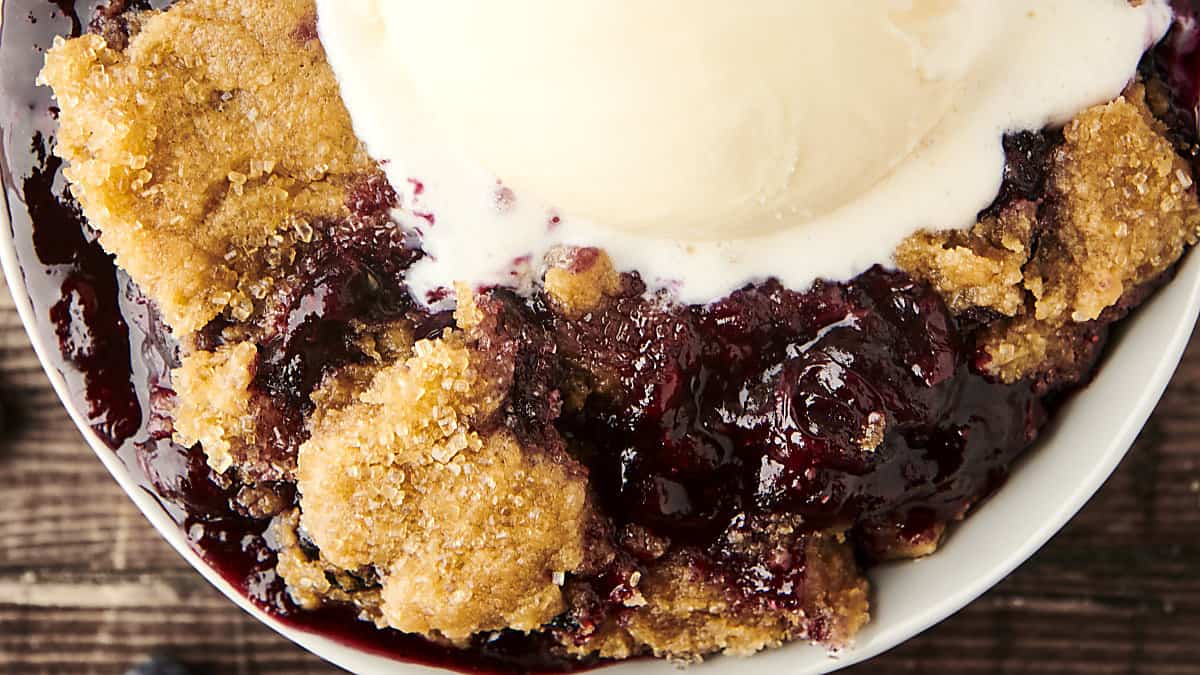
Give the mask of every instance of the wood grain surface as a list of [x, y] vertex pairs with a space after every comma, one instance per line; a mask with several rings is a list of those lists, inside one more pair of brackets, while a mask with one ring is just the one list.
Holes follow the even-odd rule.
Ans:
[[[0, 673], [123, 673], [157, 653], [169, 655], [193, 673], [336, 673], [335, 669], [256, 623], [203, 581], [151, 528], [81, 440], [53, 394], [33, 354], [7, 294], [0, 290], [0, 399], [6, 416], [0, 438]], [[993, 590], [948, 621], [851, 673], [1200, 673], [1200, 415], [1200, 342], [1198, 338], [1133, 451], [1087, 508], [1041, 552]]]

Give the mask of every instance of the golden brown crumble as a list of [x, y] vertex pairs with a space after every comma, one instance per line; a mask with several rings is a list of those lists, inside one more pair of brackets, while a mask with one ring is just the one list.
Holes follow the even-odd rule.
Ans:
[[954, 230], [919, 233], [901, 243], [895, 254], [898, 266], [915, 278], [927, 281], [944, 297], [951, 310], [960, 313], [970, 309], [985, 308], [1006, 316], [1014, 316], [1022, 309], [1024, 301], [1022, 268], [1028, 259], [1037, 205], [1023, 202], [995, 216], [985, 218], [970, 230]]
[[[1157, 278], [1180, 258], [1186, 245], [1194, 244], [1200, 231], [1200, 210], [1190, 168], [1176, 153], [1147, 107], [1144, 89], [1139, 83], [1115, 101], [1086, 110], [1064, 128], [1065, 143], [1055, 152], [1047, 202], [1039, 216], [1031, 204], [1021, 203], [970, 230], [917, 234], [902, 244], [895, 257], [900, 268], [934, 285], [956, 313], [983, 307], [1011, 319], [990, 324], [980, 336], [980, 346], [988, 356], [987, 370], [1007, 382], [1053, 373], [1074, 373], [1093, 356], [1079, 347], [1095, 340], [1096, 328], [1088, 324], [1140, 286]], [[1036, 250], [1031, 233], [1038, 231]]]
[[385, 626], [380, 609], [381, 600], [378, 585], [367, 582], [363, 575], [354, 575], [325, 561], [321, 557], [313, 558], [303, 548], [298, 531], [300, 520], [300, 510], [292, 509], [273, 518], [265, 534], [266, 540], [277, 555], [276, 571], [286, 582], [289, 594], [295, 603], [304, 609], [316, 609], [328, 601], [352, 603], [359, 611], [361, 618], [372, 622], [381, 627]]
[[475, 292], [466, 283], [458, 283], [456, 287], [456, 304], [454, 312], [455, 323], [463, 331], [472, 332], [478, 328], [485, 318], [476, 301]]
[[552, 252], [547, 259], [548, 267], [544, 279], [544, 287], [547, 295], [559, 311], [569, 318], [576, 319], [598, 306], [602, 299], [618, 292], [621, 285], [620, 277], [606, 252], [593, 248], [563, 248]]
[[717, 652], [745, 655], [795, 639], [803, 639], [811, 617], [825, 617], [833, 623], [829, 632], [840, 639], [853, 636], [868, 619], [867, 583], [860, 573], [849, 544], [833, 535], [812, 538], [805, 580], [806, 606], [795, 610], [738, 607], [728, 599], [724, 588], [700, 577], [693, 567], [683, 561], [671, 560], [651, 568], [641, 586], [647, 605], [628, 614], [622, 623], [635, 642], [649, 646], [655, 655], [692, 660]]
[[740, 612], [726, 596], [725, 589], [707, 579], [686, 560], [671, 560], [650, 569], [639, 585], [645, 600], [645, 606], [626, 612], [615, 627], [602, 630], [594, 651], [605, 658], [626, 658], [647, 648], [656, 655], [684, 661], [697, 661], [705, 655], [720, 652], [743, 655], [779, 645], [793, 636], [793, 622], [803, 623], [805, 618], [785, 611], [767, 612]]
[[1026, 286], [1036, 299], [1035, 314], [1038, 321], [1092, 321], [1131, 288], [1157, 277], [1181, 256], [1185, 245], [1195, 242], [1200, 223], [1200, 212], [1189, 167], [1176, 153], [1146, 106], [1144, 88], [1135, 85], [1124, 97], [1084, 112], [1064, 129], [1066, 141], [1055, 159], [1053, 187], [1060, 202], [1058, 226], [1044, 231], [1037, 251], [1026, 270]]
[[152, 298], [177, 333], [188, 334], [225, 310], [241, 320], [249, 316], [272, 266], [308, 220], [346, 215], [345, 186], [352, 177], [376, 170], [355, 136], [319, 42], [294, 40], [289, 35], [312, 14], [312, 0], [189, 0], [163, 13], [143, 15], [138, 31], [121, 52], [111, 48], [96, 34], [54, 44], [40, 79], [53, 87], [61, 112], [56, 152], [70, 163], [65, 173], [91, 224], [100, 231], [103, 245]]
[[580, 566], [585, 557], [583, 532], [591, 511], [585, 479], [560, 459], [519, 445], [507, 431], [480, 433], [476, 428], [496, 412], [504, 393], [480, 376], [459, 333], [443, 339], [416, 343], [414, 357], [379, 371], [369, 386], [343, 407], [323, 410], [314, 419], [312, 438], [300, 450], [298, 473], [303, 525], [328, 561], [346, 570], [372, 565], [381, 575], [381, 613], [389, 625], [404, 631], [463, 640], [480, 631], [508, 628], [535, 630], [564, 609], [561, 590], [564, 575]]
[[987, 328], [980, 341], [991, 358], [987, 368], [1007, 382], [1052, 371], [1073, 372], [1092, 356], [1079, 353], [1078, 344], [1090, 338], [1088, 323], [1119, 302], [1124, 295], [1159, 276], [1181, 256], [1185, 245], [1194, 244], [1200, 229], [1200, 211], [1189, 167], [1177, 154], [1146, 107], [1144, 89], [1135, 85], [1119, 100], [1087, 110], [1064, 128], [1065, 143], [1055, 157], [1053, 180], [1056, 226], [1043, 231], [1037, 251], [1025, 268], [1025, 286], [1034, 300], [1030, 314]]
[[373, 363], [386, 365], [411, 356], [414, 342], [412, 326], [405, 321], [400, 320], [374, 325], [355, 320], [351, 322], [351, 338], [359, 352]]
[[[274, 453], [262, 451], [262, 443], [256, 421], [264, 400], [253, 392], [253, 380], [258, 367], [258, 347], [250, 340], [222, 346], [212, 352], [193, 351], [183, 356], [180, 367], [172, 372], [172, 381], [179, 402], [174, 413], [175, 440], [185, 446], [200, 443], [212, 468], [220, 474], [232, 468], [239, 470], [243, 479], [252, 484], [263, 479], [291, 477], [293, 467], [275, 464]], [[337, 400], [347, 400], [367, 385], [379, 367], [411, 356], [413, 343], [411, 326], [402, 320], [377, 325], [355, 324], [349, 338], [368, 362], [343, 368], [324, 388], [314, 393], [314, 403], [330, 404]]]
[[989, 358], [985, 366], [988, 371], [1006, 382], [1012, 383], [1026, 377], [1064, 375], [1071, 378], [1082, 369], [1089, 365], [1094, 355], [1091, 350], [1081, 350], [1081, 345], [1087, 345], [1096, 338], [1094, 327], [1085, 323], [1040, 321], [1030, 313], [1005, 322], [999, 322], [984, 329], [978, 339], [981, 347]]
[[686, 555], [675, 553], [649, 566], [637, 585], [640, 601], [603, 627], [588, 642], [568, 648], [575, 654], [598, 654], [607, 658], [626, 658], [648, 650], [655, 655], [683, 661], [698, 661], [704, 656], [719, 653], [746, 655], [796, 639], [804, 639], [811, 620], [818, 617], [828, 622], [831, 635], [840, 640], [849, 640], [868, 619], [868, 586], [855, 561], [852, 546], [837, 533], [819, 533], [810, 539], [805, 577], [805, 598], [803, 606], [792, 610], [736, 602], [729, 597], [726, 587], [704, 576]]
[[172, 379], [179, 403], [175, 413], [175, 438], [186, 447], [200, 442], [208, 458], [209, 465], [220, 474], [233, 467], [236, 458], [244, 461], [255, 445], [256, 426], [251, 413], [251, 383], [257, 358], [257, 348], [253, 343], [245, 342], [210, 352], [196, 352], [184, 357], [180, 368], [174, 371]]

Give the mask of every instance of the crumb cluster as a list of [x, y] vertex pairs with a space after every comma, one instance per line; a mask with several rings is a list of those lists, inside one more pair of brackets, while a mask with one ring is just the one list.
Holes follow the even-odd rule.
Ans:
[[378, 371], [369, 386], [343, 405], [321, 409], [314, 417], [312, 438], [300, 449], [298, 477], [303, 513], [301, 522], [326, 561], [346, 570], [372, 566], [381, 576], [381, 613], [389, 625], [407, 632], [434, 634], [461, 641], [480, 631], [508, 628], [534, 630], [564, 610], [561, 588], [566, 573], [575, 571], [585, 559], [584, 525], [590, 514], [586, 481], [567, 462], [535, 448], [522, 447], [507, 431], [479, 432], [504, 398], [493, 382], [482, 378], [460, 334], [437, 340], [417, 342], [412, 359]]
[[104, 37], [93, 34], [54, 44], [40, 79], [53, 88], [61, 113], [56, 152], [71, 164], [65, 173], [92, 226], [101, 232], [102, 244], [156, 302], [169, 325], [179, 334], [194, 332], [223, 311], [247, 319], [290, 242], [314, 219], [346, 217], [345, 186], [357, 176], [377, 170], [356, 138], [319, 42], [293, 37], [296, 27], [314, 21], [312, 0], [191, 0], [162, 13], [145, 15], [134, 24], [128, 44], [111, 48]]
[[899, 267], [912, 275], [933, 284], [957, 313], [986, 310], [1004, 318], [989, 325], [980, 335], [980, 348], [985, 357], [984, 368], [1008, 383], [1031, 377], [1071, 381], [1078, 379], [1092, 362], [1103, 326], [1125, 314], [1122, 299], [1142, 298], [1142, 286], [1158, 279], [1200, 235], [1200, 210], [1190, 167], [1177, 153], [1147, 106], [1144, 87], [1135, 85], [1115, 101], [1086, 110], [1064, 127], [1064, 141], [1054, 153], [1046, 193], [1042, 203], [1018, 201], [997, 215], [985, 218], [971, 230], [919, 233], [902, 244], [895, 255]]
[[673, 555], [651, 566], [639, 584], [640, 604], [624, 612], [619, 619], [600, 628], [585, 644], [568, 646], [570, 651], [577, 654], [597, 654], [606, 658], [621, 659], [642, 654], [649, 648], [654, 655], [686, 662], [697, 662], [707, 655], [715, 653], [746, 655], [793, 640], [804, 639], [812, 618], [820, 617], [836, 624], [833, 629], [836, 635], [853, 636], [868, 618], [867, 583], [859, 572], [850, 546], [832, 534], [816, 538], [818, 545], [811, 549], [813, 567], [810, 583], [813, 592], [805, 607], [794, 609], [745, 606], [731, 601], [723, 586], [698, 571], [693, 563], [684, 556]]
[[210, 467], [221, 474], [238, 464], [248, 463], [257, 443], [255, 421], [250, 413], [254, 396], [251, 387], [258, 354], [256, 346], [250, 342], [243, 342], [211, 352], [198, 351], [188, 355], [173, 374], [172, 381], [180, 402], [175, 414], [175, 432], [179, 442], [188, 447], [198, 442], [204, 447]]

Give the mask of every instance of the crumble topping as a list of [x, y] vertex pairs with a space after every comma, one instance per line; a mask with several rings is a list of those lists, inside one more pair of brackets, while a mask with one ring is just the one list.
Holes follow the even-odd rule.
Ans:
[[[812, 638], [807, 632], [819, 621], [836, 638], [833, 647], [854, 634], [868, 619], [868, 588], [855, 560], [852, 545], [838, 532], [825, 532], [806, 536], [807, 567], [804, 602], [794, 607], [761, 605], [730, 596], [725, 585], [699, 571], [692, 553], [676, 552], [647, 566], [645, 574], [637, 579], [637, 599], [582, 643], [567, 646], [573, 654], [597, 654], [607, 658], [626, 658], [645, 652], [683, 662], [697, 662], [710, 653], [746, 655], [796, 639]], [[778, 553], [783, 549], [760, 537], [755, 545], [767, 544]], [[768, 528], [773, 535], [790, 536], [776, 528]]]
[[180, 402], [175, 412], [175, 434], [178, 441], [185, 446], [201, 443], [213, 470], [223, 473], [233, 467], [236, 458], [239, 464], [246, 463], [256, 447], [256, 424], [251, 414], [253, 394], [251, 387], [258, 348], [252, 343], [244, 342], [209, 352], [200, 351], [188, 355], [171, 378]]
[[1200, 211], [1190, 168], [1177, 154], [1146, 106], [1144, 88], [1135, 85], [1119, 100], [1087, 110], [1064, 129], [1065, 142], [1056, 154], [1052, 184], [1053, 216], [1056, 226], [1042, 230], [1037, 250], [1025, 269], [1025, 286], [1034, 300], [1032, 310], [1012, 321], [987, 328], [981, 339], [982, 348], [992, 358], [986, 368], [1006, 381], [1050, 373], [1075, 375], [1090, 365], [1098, 352], [1100, 326], [1123, 316], [1127, 308], [1118, 309], [1123, 297], [1139, 294], [1138, 286], [1155, 280], [1180, 258], [1185, 245], [1195, 244], [1200, 228]]
[[545, 292], [561, 313], [571, 319], [577, 319], [587, 312], [597, 307], [604, 298], [618, 293], [622, 282], [606, 252], [593, 248], [561, 249], [553, 252], [547, 261], [548, 267], [543, 280]]
[[696, 661], [707, 654], [722, 652], [743, 656], [794, 639], [805, 639], [814, 619], [831, 622], [831, 635], [842, 637], [854, 635], [867, 619], [867, 583], [859, 572], [850, 545], [838, 535], [820, 534], [810, 538], [807, 551], [809, 565], [806, 578], [807, 597], [803, 606], [795, 609], [743, 606], [730, 601], [723, 587], [703, 578], [685, 560], [673, 559], [651, 568], [640, 587], [646, 598], [646, 605], [624, 616], [621, 622], [636, 643], [649, 645], [655, 655]]
[[54, 43], [40, 79], [54, 88], [61, 113], [56, 153], [71, 163], [66, 171], [73, 193], [119, 264], [154, 299], [175, 333], [187, 335], [226, 309], [244, 320], [264, 290], [253, 291], [269, 278], [270, 259], [313, 218], [346, 218], [345, 190], [352, 178], [376, 170], [356, 138], [318, 41], [300, 41], [286, 37], [313, 13], [311, 0], [189, 0], [164, 13], [141, 14], [137, 31], [118, 52], [99, 34]]
[[327, 601], [352, 603], [359, 611], [361, 619], [370, 621], [380, 627], [387, 626], [380, 611], [381, 600], [378, 582], [372, 570], [364, 568], [351, 572], [331, 564], [321, 558], [318, 552], [315, 557], [307, 550], [299, 532], [300, 522], [299, 508], [279, 514], [273, 519], [265, 534], [268, 543], [277, 554], [276, 571], [286, 582], [290, 597], [303, 609], [315, 610]]
[[970, 230], [954, 230], [918, 233], [901, 243], [896, 252], [897, 265], [911, 275], [932, 284], [945, 299], [949, 307], [958, 314], [983, 308], [1004, 316], [1016, 316], [1024, 308], [1023, 268], [1029, 257], [1037, 206], [1030, 202], [1019, 202], [995, 215], [986, 217]]
[[1155, 280], [1180, 258], [1185, 246], [1194, 244], [1200, 231], [1200, 209], [1190, 167], [1177, 153], [1147, 106], [1144, 86], [1136, 84], [1117, 100], [1086, 110], [1063, 129], [1064, 142], [1052, 154], [1045, 201], [1039, 205], [1020, 200], [997, 215], [985, 218], [971, 230], [917, 234], [900, 246], [896, 258], [899, 268], [934, 285], [958, 314], [983, 309], [1011, 318], [987, 326], [979, 340], [987, 371], [1009, 383], [1032, 377], [1077, 380], [1097, 353], [1103, 326], [1125, 314], [1117, 310], [1123, 297], [1137, 295], [1139, 286]]
[[1181, 256], [1185, 245], [1195, 243], [1200, 224], [1200, 212], [1189, 167], [1177, 154], [1146, 106], [1144, 88], [1138, 85], [1112, 103], [1089, 109], [1067, 125], [1064, 131], [1066, 141], [1055, 156], [1052, 199], [1058, 200], [1059, 227], [1045, 229], [1026, 273], [1026, 286], [1035, 297], [1035, 317], [1042, 321], [1094, 321], [1133, 287], [1157, 277]]
[[518, 444], [508, 431], [483, 432], [478, 430], [497, 410], [504, 394], [481, 375], [459, 333], [439, 340], [417, 342], [413, 359], [378, 371], [369, 386], [344, 405], [315, 413], [312, 438], [300, 448], [298, 478], [303, 525], [326, 560], [346, 570], [370, 565], [380, 573], [382, 618], [390, 625], [401, 630], [463, 640], [478, 632], [506, 628], [536, 630], [564, 609], [561, 587], [564, 574], [576, 570], [585, 559], [583, 534], [590, 509], [585, 478], [566, 465], [570, 460]]

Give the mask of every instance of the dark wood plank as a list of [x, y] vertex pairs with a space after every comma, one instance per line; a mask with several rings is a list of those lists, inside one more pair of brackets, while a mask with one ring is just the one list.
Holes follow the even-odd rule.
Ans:
[[[329, 673], [335, 670], [251, 620], [202, 580], [152, 530], [81, 441], [48, 386], [8, 298], [0, 290], [0, 396], [9, 420], [0, 434], [0, 673], [121, 673], [154, 653], [168, 653], [200, 673]], [[1198, 338], [1135, 448], [1100, 493], [1045, 549], [997, 587], [951, 619], [852, 673], [1200, 673], [1200, 415], [1200, 342]]]

